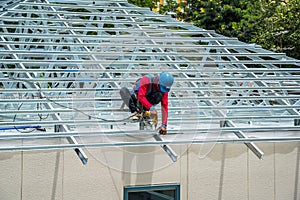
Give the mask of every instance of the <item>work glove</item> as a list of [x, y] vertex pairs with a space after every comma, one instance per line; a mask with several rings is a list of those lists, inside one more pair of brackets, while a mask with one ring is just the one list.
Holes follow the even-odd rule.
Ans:
[[166, 135], [167, 133], [166, 125], [163, 125], [159, 127], [158, 130], [161, 135]]

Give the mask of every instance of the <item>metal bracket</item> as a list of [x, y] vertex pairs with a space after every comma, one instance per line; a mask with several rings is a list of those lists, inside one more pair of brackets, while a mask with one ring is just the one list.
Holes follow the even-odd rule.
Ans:
[[[84, 152], [81, 148], [74, 148], [74, 150], [80, 159], [84, 166], [85, 164], [86, 166], [88, 159], [88, 158]], [[54, 132], [66, 132], [64, 131], [65, 129], [64, 125], [54, 125]], [[72, 136], [71, 136], [67, 138], [70, 143], [73, 144], [78, 144], [78, 143], [74, 137]]]
[[[173, 162], [176, 162], [178, 157], [177, 155], [169, 145], [163, 144], [164, 145], [160, 145], [163, 149], [166, 152]], [[158, 141], [164, 141], [162, 137], [158, 134], [160, 133], [158, 133], [154, 135], [154, 138]]]
[[[160, 145], [162, 149], [166, 152], [173, 162], [176, 162], [177, 161], [177, 157], [178, 157], [174, 150], [168, 145], [162, 144], [164, 145]], [[153, 136], [155, 140], [160, 141], [164, 141], [162, 137], [158, 134], [160, 133], [155, 133], [157, 134], [153, 134], [155, 135]], [[139, 124], [139, 126], [140, 130], [144, 130], [145, 126], [144, 122], [142, 120]]]
[[[245, 142], [244, 144], [261, 160], [263, 159], [263, 155], [264, 155], [263, 151], [260, 150], [253, 142], [247, 143]], [[224, 121], [220, 121], [220, 127], [228, 127], [232, 127], [233, 123], [229, 122], [231, 121], [225, 120]], [[234, 131], [234, 133], [237, 137], [242, 138], [247, 138], [247, 136], [241, 131]], [[231, 126], [230, 125], [231, 123]]]
[[294, 126], [300, 126], [300, 119], [294, 119]]

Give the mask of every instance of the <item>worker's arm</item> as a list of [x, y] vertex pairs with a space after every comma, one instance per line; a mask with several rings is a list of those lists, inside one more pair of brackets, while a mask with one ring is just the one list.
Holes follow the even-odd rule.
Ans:
[[161, 101], [161, 105], [162, 121], [162, 125], [165, 129], [167, 127], [168, 115], [168, 94], [166, 91], [163, 95], [163, 97]]

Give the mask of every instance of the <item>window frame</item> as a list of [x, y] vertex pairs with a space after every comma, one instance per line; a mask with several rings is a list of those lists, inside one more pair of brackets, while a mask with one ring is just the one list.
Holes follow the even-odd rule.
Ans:
[[124, 189], [124, 200], [128, 200], [129, 194], [131, 192], [142, 192], [146, 191], [161, 190], [175, 190], [175, 196], [174, 200], [180, 200], [180, 184], [161, 184], [159, 185], [150, 185], [132, 186], [125, 186]]

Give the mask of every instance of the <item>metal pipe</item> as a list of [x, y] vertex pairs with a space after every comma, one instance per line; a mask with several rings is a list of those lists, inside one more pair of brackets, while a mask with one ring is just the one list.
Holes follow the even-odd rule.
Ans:
[[102, 143], [80, 144], [69, 144], [47, 145], [29, 145], [4, 147], [2, 146], [0, 147], [0, 151], [22, 151], [45, 150], [65, 149], [84, 148], [90, 148], [111, 147], [115, 147], [146, 146], [169, 145], [182, 145], [189, 144], [194, 143], [192, 144], [221, 143], [240, 143], [263, 142], [287, 142], [300, 141], [300, 137], [284, 137], [280, 138], [276, 137], [268, 138], [260, 137], [262, 138], [250, 138], [218, 139], [209, 139], [211, 140], [206, 139], [200, 140], [202, 139], [188, 140], [174, 140], [170, 141], [166, 140], [162, 141], [155, 141], [133, 142], [124, 142], [106, 143]]

